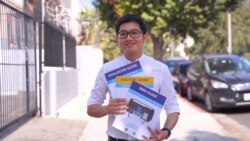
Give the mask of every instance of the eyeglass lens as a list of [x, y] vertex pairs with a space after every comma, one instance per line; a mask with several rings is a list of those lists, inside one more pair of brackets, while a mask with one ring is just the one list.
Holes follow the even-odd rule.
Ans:
[[130, 37], [134, 38], [138, 38], [139, 37], [141, 32], [139, 30], [133, 29], [135, 30], [132, 30], [128, 32], [127, 31], [123, 31], [119, 32], [118, 37], [121, 39], [126, 39], [129, 33]]

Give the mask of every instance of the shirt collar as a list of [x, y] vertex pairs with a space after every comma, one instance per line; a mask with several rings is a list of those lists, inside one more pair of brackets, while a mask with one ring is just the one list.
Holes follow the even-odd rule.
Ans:
[[[122, 58], [125, 62], [127, 64], [132, 63], [130, 60], [126, 59], [126, 58], [123, 54]], [[145, 54], [143, 53], [140, 58], [136, 59], [137, 62], [139, 59], [140, 63], [145, 57]]]

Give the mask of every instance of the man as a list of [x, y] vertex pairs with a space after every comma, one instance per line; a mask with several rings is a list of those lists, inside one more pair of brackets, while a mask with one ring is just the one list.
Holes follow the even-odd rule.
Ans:
[[[108, 115], [108, 126], [107, 133], [109, 141], [117, 141], [136, 140], [136, 139], [118, 130], [112, 126], [115, 116], [113, 115], [126, 114], [128, 107], [128, 101], [123, 98], [114, 98], [111, 94], [115, 92], [108, 86], [107, 80], [105, 78], [106, 73], [118, 68], [139, 60], [141, 64], [143, 70], [146, 70], [145, 75], [154, 77], [154, 85], [152, 89], [153, 90], [162, 94], [166, 96], [167, 100], [164, 106], [165, 111], [166, 109], [167, 117], [163, 129], [155, 129], [148, 127], [148, 129], [152, 135], [152, 137], [148, 138], [145, 136], [142, 137], [143, 140], [148, 141], [160, 141], [166, 139], [170, 136], [172, 130], [175, 126], [178, 120], [179, 114], [179, 107], [174, 88], [171, 75], [166, 65], [150, 57], [143, 54], [143, 47], [144, 43], [148, 38], [147, 30], [146, 26], [144, 22], [139, 16], [132, 14], [127, 14], [122, 17], [117, 21], [116, 28], [116, 39], [119, 46], [123, 54], [122, 56], [103, 65], [98, 74], [95, 85], [92, 91], [88, 101], [88, 107], [87, 111], [89, 116], [96, 117], [103, 117]], [[107, 92], [109, 92], [109, 102], [107, 105], [103, 105]], [[158, 123], [161, 121], [155, 121]]]

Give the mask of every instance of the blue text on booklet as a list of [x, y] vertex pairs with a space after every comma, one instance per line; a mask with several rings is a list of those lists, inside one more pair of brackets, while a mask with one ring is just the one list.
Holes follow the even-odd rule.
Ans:
[[129, 91], [142, 99], [143, 99], [149, 102], [150, 103], [151, 103], [160, 108], [162, 108], [167, 98], [167, 97], [160, 94], [154, 91], [149, 88], [134, 81], [131, 85]]
[[108, 83], [109, 84], [115, 82], [116, 76], [125, 76], [123, 75], [129, 76], [143, 71], [141, 65], [139, 61], [137, 61], [132, 63], [131, 63], [127, 65], [121, 67], [111, 71], [105, 74], [106, 79]]

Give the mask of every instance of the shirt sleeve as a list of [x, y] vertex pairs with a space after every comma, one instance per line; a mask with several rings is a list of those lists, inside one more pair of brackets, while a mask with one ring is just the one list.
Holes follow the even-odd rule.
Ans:
[[106, 79], [104, 74], [105, 72], [104, 65], [100, 70], [96, 78], [94, 87], [91, 91], [91, 93], [88, 99], [87, 106], [91, 105], [96, 104], [102, 105], [103, 104], [105, 99], [106, 99], [106, 95], [108, 90], [108, 87]]
[[164, 108], [165, 109], [167, 114], [169, 114], [175, 112], [176, 112], [180, 113], [178, 101], [176, 96], [176, 92], [174, 88], [173, 81], [173, 80], [172, 76], [167, 67], [163, 67], [162, 70], [161, 82], [160, 93], [161, 93], [167, 96], [167, 99], [165, 103]]

